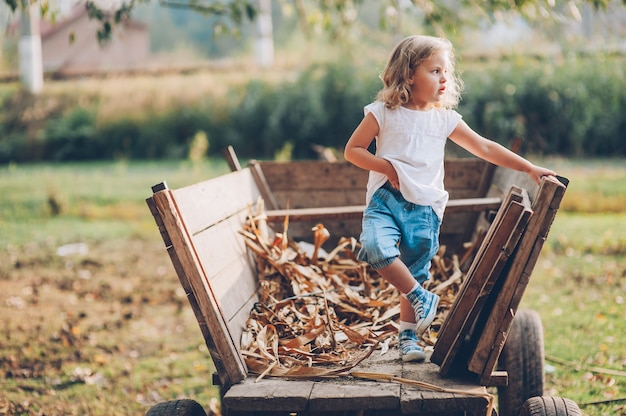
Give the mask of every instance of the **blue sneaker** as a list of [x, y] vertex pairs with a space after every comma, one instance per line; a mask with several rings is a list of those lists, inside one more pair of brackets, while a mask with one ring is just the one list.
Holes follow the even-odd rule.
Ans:
[[406, 296], [413, 308], [417, 325], [416, 333], [419, 337], [426, 331], [436, 316], [437, 308], [439, 300], [439, 296], [426, 290], [421, 286], [419, 286], [409, 293]]
[[405, 330], [400, 332], [399, 337], [399, 347], [402, 361], [407, 362], [421, 362], [425, 360], [426, 356], [424, 349], [420, 346], [418, 342], [419, 340], [414, 330]]

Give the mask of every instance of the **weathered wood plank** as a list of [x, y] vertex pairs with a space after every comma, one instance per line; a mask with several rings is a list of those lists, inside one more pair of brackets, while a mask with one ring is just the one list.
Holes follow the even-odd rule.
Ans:
[[270, 210], [266, 212], [267, 220], [270, 222], [281, 222], [288, 216], [290, 222], [312, 221], [328, 219], [358, 219], [362, 217], [365, 206], [361, 205], [355, 206], [341, 206], [312, 208], [290, 209]]
[[[167, 251], [174, 268], [195, 316], [208, 349], [213, 359], [214, 364], [217, 370], [224, 372], [226, 365], [221, 358], [217, 345], [204, 318], [203, 313], [197, 301], [188, 279], [187, 279], [182, 265], [178, 255], [175, 249], [172, 245], [167, 231], [153, 197], [148, 197], [146, 201], [158, 227], [165, 245]], [[167, 186], [163, 183], [159, 190], [167, 189]], [[221, 382], [228, 381], [223, 374]]]
[[301, 189], [305, 189], [312, 192], [322, 190], [349, 191], [353, 189], [364, 194], [368, 177], [368, 172], [348, 162], [336, 162], [332, 163], [320, 161], [275, 162], [261, 161], [260, 165], [273, 192], [290, 191]]
[[385, 383], [347, 379], [338, 379], [331, 382], [317, 382], [313, 387], [309, 401], [309, 411], [314, 412], [353, 411], [358, 410], [364, 411], [375, 410], [387, 410], [399, 412], [400, 406], [400, 386], [392, 383]]
[[[266, 211], [267, 220], [271, 222], [282, 222], [287, 215], [290, 221], [291, 222], [321, 220], [326, 219], [348, 219], [361, 218], [366, 205], [357, 205], [353, 206], [339, 206], [312, 208], [302, 208], [271, 210]], [[449, 213], [472, 212], [478, 212], [486, 210], [497, 210], [500, 206], [502, 202], [501, 198], [493, 197], [491, 198], [472, 198], [456, 200], [449, 200], [445, 210]]]
[[431, 357], [432, 361], [441, 365], [440, 373], [447, 376], [456, 362], [458, 351], [471, 330], [477, 317], [492, 286], [487, 283], [497, 278], [512, 250], [511, 245], [516, 244], [518, 240], [511, 240], [511, 235], [516, 228], [524, 227], [526, 223], [523, 219], [526, 208], [520, 203], [524, 199], [519, 188], [513, 187], [504, 202], [478, 251], [472, 264], [467, 274], [466, 280], [451, 309], [438, 335], [438, 339]]
[[261, 195], [252, 175], [249, 169], [231, 173], [172, 191], [179, 212], [190, 235], [194, 235], [232, 216], [246, 213], [248, 204], [254, 204]]
[[451, 193], [451, 197], [458, 198], [452, 195], [454, 192], [464, 190], [472, 190], [477, 193], [471, 196], [463, 196], [466, 197], [477, 197], [484, 196], [484, 193], [491, 180], [492, 169], [492, 165], [480, 159], [474, 158], [464, 158], [460, 159], [446, 159], [444, 162], [445, 175], [444, 182], [446, 189]]
[[[154, 194], [152, 199], [171, 241], [172, 247], [176, 254], [177, 273], [184, 288], [191, 289], [195, 302], [190, 303], [197, 308], [196, 316], [201, 316], [199, 323], [202, 328], [205, 323], [211, 336], [206, 345], [212, 344], [219, 353], [219, 358], [216, 363], [220, 379], [224, 385], [231, 385], [244, 379], [248, 371], [242, 358], [238, 351], [238, 344], [231, 338], [226, 321], [219, 311], [219, 304], [212, 291], [211, 287], [199, 261], [188, 229], [179, 212], [173, 192], [167, 189]], [[223, 364], [223, 369], [217, 366]]]
[[[347, 376], [334, 378], [304, 381], [278, 378], [264, 379], [255, 384], [252, 376], [243, 382], [234, 386], [224, 395], [223, 404], [228, 407], [229, 413], [260, 412], [274, 412], [290, 411], [308, 415], [356, 414], [375, 415], [415, 414], [433, 415], [478, 414], [484, 414], [488, 401], [481, 397], [469, 397], [462, 394], [427, 390], [399, 383], [358, 379]], [[368, 359], [357, 366], [354, 370], [374, 374], [393, 374], [401, 377], [428, 383], [441, 388], [485, 394], [487, 388], [474, 384], [470, 381], [450, 378], [444, 379], [438, 375], [437, 366], [428, 362], [418, 364], [401, 362], [397, 349], [393, 349], [382, 355], [375, 351]], [[292, 399], [294, 406], [290, 406]]]
[[222, 405], [228, 408], [229, 412], [302, 412], [307, 409], [309, 398], [315, 382], [310, 380], [289, 380], [278, 378], [266, 378], [256, 382], [254, 378], [248, 378], [240, 383], [233, 385], [224, 395], [222, 399]]
[[[470, 396], [452, 393], [431, 391], [426, 389], [403, 384], [401, 394], [401, 408], [402, 414], [462, 414], [480, 411], [484, 414], [488, 405], [488, 401], [484, 397]], [[472, 392], [484, 395], [487, 391], [485, 387], [477, 385], [469, 380], [450, 378], [443, 378], [439, 375], [437, 366], [431, 362], [426, 362], [421, 364], [403, 363], [402, 377], [435, 385], [441, 388]]]
[[468, 367], [471, 371], [481, 375], [483, 379], [492, 372], [497, 360], [497, 356], [494, 357], [493, 347], [503, 344], [518, 306], [540, 253], [565, 191], [565, 186], [555, 178], [545, 177], [542, 181], [533, 205], [534, 213], [529, 222], [513, 257], [513, 261], [502, 286], [498, 291], [490, 317], [491, 325], [485, 328], [477, 345], [475, 353], [470, 360]]
[[252, 161], [249, 166], [255, 181], [260, 191], [262, 196], [265, 201], [265, 204], [268, 209], [276, 209], [280, 208], [280, 206], [274, 195], [272, 190], [259, 163], [255, 161]]
[[293, 190], [281, 191], [272, 191], [280, 208], [312, 208], [338, 206], [364, 205], [366, 193], [365, 189], [339, 190], [313, 190], [309, 191], [304, 188], [298, 188]]
[[231, 171], [238, 171], [242, 170], [242, 168], [233, 146], [229, 145], [227, 148], [223, 150], [223, 154], [228, 164]]
[[[368, 176], [368, 172], [347, 162], [335, 162], [307, 161], [287, 162], [259, 161], [269, 186], [276, 193], [306, 189], [311, 191], [326, 190], [333, 190], [347, 192], [354, 190], [362, 194], [365, 190]], [[477, 197], [482, 197], [488, 188], [493, 170], [493, 165], [476, 158], [468, 158], [466, 159], [449, 159], [444, 162], [445, 174], [445, 185], [451, 194], [451, 198], [456, 198], [455, 193], [473, 191], [472, 195], [462, 196], [462, 198]]]
[[[468, 365], [468, 370], [476, 372], [479, 376], [479, 383], [481, 382], [485, 384], [491, 380], [493, 371], [496, 367], [498, 359], [506, 341], [508, 331], [510, 330], [517, 309], [510, 308], [508, 312], [499, 322], [499, 328], [495, 329], [496, 337], [491, 351], [487, 351], [487, 355], [484, 359], [484, 366], [480, 374], [480, 367], [472, 367], [472, 360]], [[493, 320], [489, 321], [494, 323], [498, 321]], [[512, 376], [516, 377], [519, 375], [515, 374]]]
[[[507, 196], [492, 225], [488, 229], [484, 239], [478, 250], [467, 274], [466, 280], [460, 292], [450, 310], [447, 318], [444, 322], [438, 334], [438, 338], [431, 359], [434, 363], [441, 364], [458, 336], [459, 331], [463, 328], [463, 319], [470, 311], [474, 304], [469, 301], [477, 297], [484, 283], [484, 276], [473, 277], [477, 274], [476, 270], [481, 263], [481, 260], [488, 248], [512, 201], [521, 202], [523, 199], [518, 189], [512, 189]], [[461, 302], [465, 297], [469, 300]], [[465, 292], [469, 292], [466, 296]]]

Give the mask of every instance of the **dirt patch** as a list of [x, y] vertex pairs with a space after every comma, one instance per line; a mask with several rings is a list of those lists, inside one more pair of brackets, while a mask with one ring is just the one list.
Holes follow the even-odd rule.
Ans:
[[121, 241], [90, 242], [60, 247], [49, 245], [32, 245], [0, 252], [0, 313], [3, 319], [0, 325], [0, 375], [2, 386], [0, 396], [0, 414], [12, 415], [59, 414], [144, 414], [150, 405], [167, 399], [192, 395], [208, 400], [217, 394], [211, 383], [212, 364], [199, 329], [162, 243], [157, 239], [134, 238]]

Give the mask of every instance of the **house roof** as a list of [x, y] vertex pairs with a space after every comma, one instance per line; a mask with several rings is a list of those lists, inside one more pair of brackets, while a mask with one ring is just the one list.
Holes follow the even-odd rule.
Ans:
[[[84, 3], [79, 3], [66, 15], [57, 20], [45, 19], [41, 19], [39, 27], [42, 40], [55, 34], [88, 14]], [[20, 23], [20, 19], [16, 19], [7, 29], [7, 34], [11, 35], [15, 35], [19, 33]], [[123, 23], [126, 28], [127, 27], [138, 29], [145, 29], [146, 25], [140, 22], [130, 19]]]

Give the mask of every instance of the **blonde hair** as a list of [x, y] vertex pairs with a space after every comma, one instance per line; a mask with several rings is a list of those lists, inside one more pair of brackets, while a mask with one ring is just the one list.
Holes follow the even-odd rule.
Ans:
[[455, 61], [452, 43], [448, 39], [428, 36], [411, 36], [404, 39], [393, 49], [386, 66], [380, 76], [384, 86], [377, 94], [377, 99], [384, 102], [387, 108], [393, 109], [409, 102], [411, 87], [409, 83], [419, 65], [436, 53], [441, 52], [446, 54], [449, 67], [447, 68], [448, 78], [445, 92], [440, 102], [436, 104], [437, 107], [449, 109], [457, 106], [459, 102], [463, 85], [461, 80], [455, 72]]

